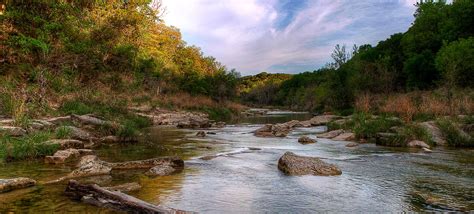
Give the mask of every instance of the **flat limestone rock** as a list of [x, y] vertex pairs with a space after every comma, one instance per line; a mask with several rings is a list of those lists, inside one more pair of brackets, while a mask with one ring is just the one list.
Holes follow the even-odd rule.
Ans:
[[45, 144], [48, 144], [59, 145], [62, 150], [73, 148], [76, 149], [82, 149], [84, 148], [84, 144], [82, 141], [71, 139], [53, 139], [45, 142]]
[[19, 127], [9, 126], [0, 126], [0, 133], [6, 133], [6, 134], [14, 137], [18, 137], [26, 135], [26, 133], [27, 133], [25, 129]]
[[340, 129], [339, 130], [335, 130], [331, 131], [325, 133], [317, 134], [317, 137], [322, 138], [326, 138], [331, 139], [336, 137], [345, 132], [343, 131], [345, 130]]
[[164, 176], [169, 175], [177, 171], [180, 171], [180, 169], [174, 167], [169, 165], [160, 166], [162, 165], [158, 166], [156, 166], [151, 168], [146, 174], [146, 175], [151, 176]]
[[332, 140], [339, 141], [350, 141], [355, 140], [355, 134], [351, 132], [345, 132], [347, 133], [343, 133], [333, 138], [332, 139]]
[[437, 144], [435, 145], [440, 145], [442, 146], [447, 144], [446, 140], [443, 136], [441, 130], [437, 127], [435, 122], [433, 121], [429, 121], [421, 123], [420, 122], [420, 126], [421, 126], [430, 134], [432, 138], [431, 140]]
[[8, 192], [16, 189], [20, 189], [30, 187], [36, 185], [36, 181], [32, 179], [28, 178], [20, 177], [21, 178], [4, 179], [0, 179], [0, 193]]
[[54, 164], [61, 164], [71, 160], [71, 159], [75, 159], [83, 155], [90, 155], [94, 153], [94, 151], [89, 149], [77, 149], [69, 148], [71, 149], [61, 150], [57, 151], [53, 156], [46, 156], [45, 159], [45, 163]]
[[341, 175], [342, 173], [340, 169], [336, 165], [327, 163], [323, 161], [316, 157], [311, 157], [299, 156], [291, 152], [287, 152], [278, 160], [278, 169], [284, 173], [288, 175], [311, 175], [324, 176]]

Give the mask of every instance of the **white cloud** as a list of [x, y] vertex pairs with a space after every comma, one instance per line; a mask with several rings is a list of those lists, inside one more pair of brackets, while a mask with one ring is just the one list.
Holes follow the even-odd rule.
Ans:
[[[398, 16], [410, 16], [414, 9], [413, 5], [415, 0], [374, 0], [360, 1], [338, 0], [309, 0], [303, 9], [299, 10], [288, 25], [282, 29], [277, 28], [278, 17], [286, 12], [276, 10], [277, 0], [162, 0], [167, 10], [164, 19], [167, 24], [180, 28], [184, 39], [190, 44], [200, 46], [205, 54], [214, 56], [230, 68], [235, 68], [244, 74], [248, 74], [266, 70], [273, 71], [289, 71], [290, 67], [278, 69], [278, 65], [305, 65], [316, 68], [328, 61], [333, 46], [338, 43], [363, 43], [374, 42], [403, 29], [407, 28], [408, 23], [394, 19]], [[374, 22], [383, 17], [390, 22], [393, 17], [393, 23], [385, 26], [371, 26], [369, 22]], [[384, 4], [394, 4], [398, 7], [386, 9]], [[359, 28], [353, 27], [361, 24]]]

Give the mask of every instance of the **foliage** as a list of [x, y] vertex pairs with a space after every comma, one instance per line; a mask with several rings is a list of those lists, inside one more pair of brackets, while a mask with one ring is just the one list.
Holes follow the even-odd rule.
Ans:
[[374, 138], [378, 132], [389, 132], [390, 128], [401, 124], [401, 121], [397, 120], [396, 118], [392, 118], [387, 116], [382, 116], [374, 117], [365, 113], [355, 113], [352, 118], [352, 124], [353, 122], [352, 128], [357, 138], [363, 139]]
[[449, 86], [454, 87], [473, 87], [472, 83], [474, 82], [474, 37], [470, 37], [470, 38], [452, 42], [445, 46], [438, 52], [436, 60], [436, 64], [439, 70], [443, 71], [443, 75], [446, 82]]
[[57, 128], [54, 135], [56, 139], [68, 139], [71, 135], [72, 130], [69, 127], [65, 126], [61, 126]]

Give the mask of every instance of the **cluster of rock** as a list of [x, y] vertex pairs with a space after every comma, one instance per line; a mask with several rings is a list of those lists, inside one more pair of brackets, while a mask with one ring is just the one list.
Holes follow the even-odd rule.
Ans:
[[177, 172], [181, 171], [184, 167], [184, 161], [177, 157], [163, 157], [144, 160], [130, 161], [124, 162], [112, 163], [100, 160], [97, 156], [93, 155], [87, 155], [82, 157], [78, 165], [77, 166], [78, 168], [74, 170], [67, 175], [63, 177], [48, 183], [54, 183], [69, 179], [81, 177], [97, 176], [102, 175], [109, 175], [112, 170], [120, 170], [143, 169], [149, 170], [144, 174], [151, 176], [162, 176], [171, 174]]
[[137, 115], [143, 116], [151, 119], [154, 125], [160, 125], [175, 126], [179, 128], [187, 128], [191, 129], [206, 128], [214, 127], [221, 128], [226, 124], [222, 122], [215, 122], [209, 119], [207, 114], [198, 112], [180, 111], [174, 111], [157, 108], [145, 107], [136, 107], [131, 110], [135, 111]]
[[254, 135], [260, 137], [286, 137], [294, 128], [299, 127], [304, 127], [319, 126], [324, 125], [336, 119], [339, 119], [340, 117], [333, 115], [323, 115], [319, 116], [315, 116], [309, 120], [303, 121], [293, 120], [285, 123], [273, 124], [267, 124], [260, 128], [254, 131]]

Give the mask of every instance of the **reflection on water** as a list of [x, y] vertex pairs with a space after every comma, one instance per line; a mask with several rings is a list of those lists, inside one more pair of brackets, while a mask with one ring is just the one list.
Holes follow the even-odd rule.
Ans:
[[[150, 202], [176, 208], [207, 213], [244, 213], [345, 212], [458, 211], [474, 210], [474, 159], [473, 150], [452, 150], [437, 148], [431, 154], [421, 153], [417, 150], [381, 147], [369, 144], [353, 148], [345, 147], [346, 142], [336, 142], [319, 138], [317, 144], [303, 145], [297, 143], [298, 136], [307, 135], [314, 137], [315, 133], [324, 131], [326, 127], [298, 128], [286, 138], [255, 138], [251, 132], [266, 123], [284, 122], [293, 119], [306, 119], [311, 116], [302, 114], [286, 116], [281, 114], [267, 117], [247, 118], [223, 129], [213, 130], [217, 135], [209, 135], [205, 138], [196, 138], [194, 130], [178, 130], [170, 128], [152, 128], [147, 135], [143, 136], [143, 142], [137, 144], [104, 146], [97, 152], [101, 158], [108, 161], [121, 161], [151, 158], [159, 156], [176, 155], [183, 157], [186, 161], [186, 169], [181, 173], [164, 177], [150, 178], [143, 175], [142, 171], [116, 171], [110, 176], [83, 179], [83, 182], [97, 182], [104, 186], [136, 181], [144, 187], [132, 195]], [[98, 208], [71, 201], [62, 195], [65, 185], [59, 184], [31, 188], [0, 195], [0, 214], [9, 211], [52, 212], [108, 212]], [[277, 168], [277, 160], [285, 151], [292, 151], [298, 154], [320, 157], [331, 163], [337, 164], [343, 171], [343, 175], [334, 177], [302, 176], [289, 177], [279, 172]], [[74, 166], [50, 166], [37, 162], [21, 162], [0, 166], [0, 177], [10, 177], [27, 176], [42, 181], [50, 180], [68, 173]], [[200, 157], [220, 154], [212, 160], [201, 160]]]

